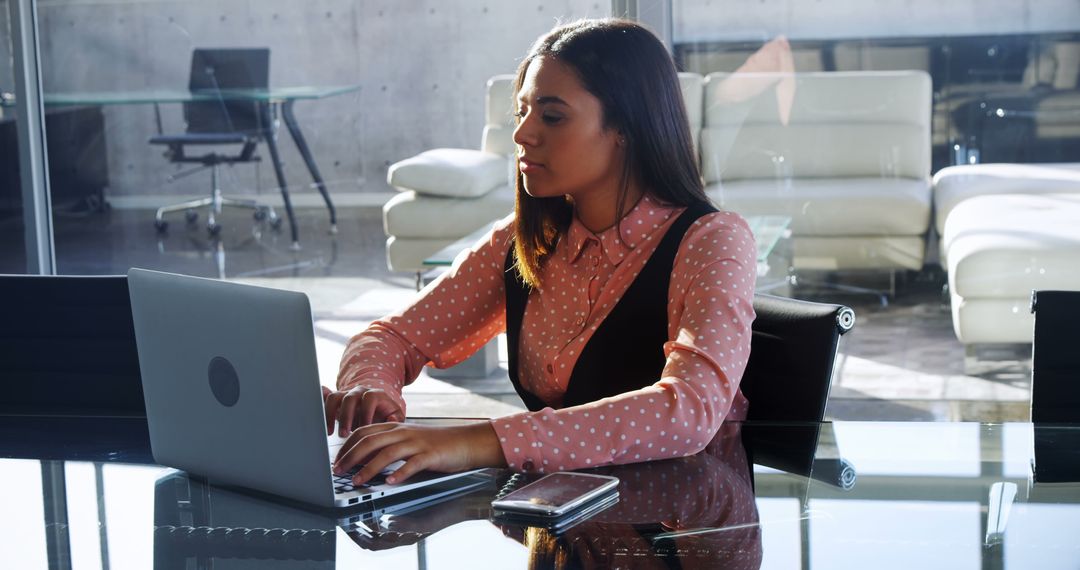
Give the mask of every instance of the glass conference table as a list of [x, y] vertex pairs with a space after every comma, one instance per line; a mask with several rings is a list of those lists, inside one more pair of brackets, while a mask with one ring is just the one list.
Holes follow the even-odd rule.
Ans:
[[686, 458], [596, 469], [621, 478], [619, 503], [560, 533], [490, 521], [489, 501], [501, 491], [532, 477], [489, 469], [490, 483], [422, 508], [341, 514], [320, 512], [212, 485], [151, 462], [144, 422], [137, 419], [92, 420], [0, 417], [0, 538], [0, 568], [523, 568], [527, 567], [622, 568], [1078, 568], [1080, 559], [1080, 427], [1015, 424], [843, 422], [814, 424], [728, 423], [703, 453]]
[[[266, 89], [229, 89], [198, 91], [182, 90], [154, 90], [44, 93], [43, 102], [46, 106], [172, 104], [195, 102], [234, 101], [251, 101], [269, 104], [273, 119], [279, 116], [283, 118], [288, 131], [329, 211], [332, 233], [336, 232], [336, 212], [325, 183], [295, 116], [293, 109], [296, 101], [322, 99], [358, 91], [362, 86], [356, 84], [340, 86], [302, 86], [274, 87]], [[269, 150], [272, 164], [281, 192], [290, 226], [293, 249], [299, 249], [298, 231], [282, 163], [275, 136], [267, 136], [263, 138]], [[15, 107], [15, 101], [11, 98], [0, 98], [0, 107]], [[155, 114], [159, 133], [162, 129], [160, 115]], [[277, 125], [270, 125], [271, 130]]]

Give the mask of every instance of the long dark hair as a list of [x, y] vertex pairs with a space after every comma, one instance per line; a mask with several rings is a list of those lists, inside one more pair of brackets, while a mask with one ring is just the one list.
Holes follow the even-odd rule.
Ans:
[[[617, 218], [624, 216], [631, 180], [637, 180], [645, 193], [670, 206], [687, 206], [708, 202], [696, 159], [686, 111], [675, 66], [665, 47], [650, 31], [635, 22], [621, 19], [579, 20], [557, 27], [538, 40], [518, 67], [514, 97], [521, 90], [529, 65], [539, 57], [550, 56], [573, 69], [586, 90], [602, 103], [605, 128], [616, 129], [625, 141], [625, 158], [617, 204]], [[523, 179], [519, 169], [516, 177], [515, 224], [515, 253], [518, 272], [528, 285], [540, 286], [540, 268], [569, 226], [573, 215], [573, 207], [565, 197], [535, 198], [525, 192]]]

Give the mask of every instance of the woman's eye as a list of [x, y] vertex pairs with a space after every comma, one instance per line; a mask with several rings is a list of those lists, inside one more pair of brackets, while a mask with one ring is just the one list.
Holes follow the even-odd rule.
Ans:
[[542, 115], [542, 119], [545, 123], [550, 124], [554, 124], [559, 122], [563, 117], [556, 115], [550, 115], [546, 114]]

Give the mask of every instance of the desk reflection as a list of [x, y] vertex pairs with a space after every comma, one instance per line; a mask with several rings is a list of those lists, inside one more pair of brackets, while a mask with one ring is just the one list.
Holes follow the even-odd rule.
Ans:
[[750, 466], [740, 438], [739, 425], [725, 424], [718, 435], [702, 453], [689, 457], [639, 464], [618, 466], [594, 470], [620, 479], [618, 503], [585, 522], [560, 533], [533, 527], [503, 526], [503, 532], [529, 547], [529, 568], [759, 568], [762, 560], [761, 532], [751, 479]]
[[[538, 528], [504, 525], [492, 528], [526, 549], [529, 568], [589, 568], [631, 565], [644, 568], [697, 567], [759, 568], [762, 557], [761, 535], [747, 458], [736, 426], [726, 426], [704, 452], [691, 457], [593, 470], [620, 478], [620, 502], [597, 515], [557, 534]], [[433, 504], [396, 510], [393, 504], [343, 513], [319, 512], [212, 485], [182, 473], [170, 473], [156, 480], [154, 494], [154, 566], [155, 570], [198, 568], [252, 568], [272, 562], [275, 568], [335, 568], [345, 535], [355, 547], [372, 553], [414, 545], [423, 568], [424, 540], [451, 527], [468, 528], [473, 536], [481, 535], [473, 524], [492, 525], [490, 502], [512, 477], [524, 484], [525, 480], [506, 471], [490, 471], [491, 483]]]

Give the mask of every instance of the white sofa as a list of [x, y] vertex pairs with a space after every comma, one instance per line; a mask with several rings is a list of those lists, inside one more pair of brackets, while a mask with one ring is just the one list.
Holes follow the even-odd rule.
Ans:
[[1044, 289], [1080, 290], [1080, 192], [1080, 163], [1062, 164], [985, 164], [953, 166], [941, 170], [934, 176], [934, 194], [942, 260], [948, 272], [950, 301], [956, 337], [971, 348], [981, 345], [1031, 343], [1034, 320], [1029, 308], [1032, 291]]
[[821, 72], [796, 74], [795, 93], [787, 125], [782, 124], [776, 99], [769, 92], [743, 103], [717, 99], [722, 81], [759, 81], [768, 74], [711, 74], [706, 78], [704, 120], [701, 152], [706, 191], [720, 206], [746, 215], [783, 214], [791, 216], [796, 269], [921, 269], [924, 259], [925, 241], [931, 217], [930, 150], [931, 86], [929, 76], [921, 71], [895, 72]]
[[[796, 89], [788, 123], [782, 125], [773, 86], [760, 91], [760, 84], [773, 85], [781, 76], [680, 73], [680, 79], [695, 142], [700, 152], [707, 193], [719, 206], [746, 214], [783, 214], [791, 216], [795, 267], [810, 269], [921, 269], [931, 212], [930, 175], [930, 79], [926, 73], [904, 72], [799, 73], [794, 78]], [[486, 121], [480, 150], [435, 149], [392, 165], [387, 181], [401, 193], [383, 205], [389, 267], [399, 271], [418, 271], [425, 257], [487, 223], [512, 211], [512, 75], [497, 76], [488, 81]], [[732, 92], [757, 92], [753, 96], [732, 98]], [[732, 89], [739, 81], [747, 81], [748, 89]]]
[[[420, 271], [425, 258], [489, 222], [513, 211], [514, 197], [511, 185], [514, 148], [512, 133], [514, 126], [512, 113], [513, 75], [498, 75], [487, 82], [485, 124], [479, 150], [467, 149], [435, 149], [391, 165], [388, 174], [388, 183], [400, 192], [383, 206], [384, 230], [387, 236], [387, 257], [389, 269], [397, 271]], [[468, 180], [473, 181], [472, 186], [462, 183]]]

